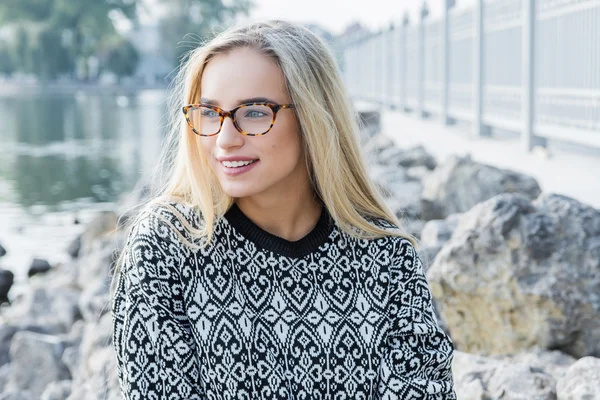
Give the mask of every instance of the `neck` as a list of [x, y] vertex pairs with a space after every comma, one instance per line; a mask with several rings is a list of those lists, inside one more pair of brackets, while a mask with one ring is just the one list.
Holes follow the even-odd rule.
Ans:
[[299, 196], [296, 192], [295, 196], [285, 195], [270, 199], [251, 197], [239, 198], [235, 201], [240, 210], [254, 223], [262, 229], [272, 234], [289, 241], [296, 241], [307, 235], [315, 226], [321, 214], [322, 206], [316, 198], [311, 190]]

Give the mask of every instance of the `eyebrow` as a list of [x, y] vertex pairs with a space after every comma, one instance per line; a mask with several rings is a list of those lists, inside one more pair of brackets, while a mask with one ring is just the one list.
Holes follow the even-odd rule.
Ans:
[[[264, 102], [269, 103], [274, 103], [278, 104], [277, 102], [271, 99], [264, 97], [252, 97], [254, 98], [241, 99], [237, 101], [237, 104], [254, 103]], [[208, 104], [216, 106], [220, 106], [218, 101], [206, 98], [201, 98], [200, 101], [201, 103]]]

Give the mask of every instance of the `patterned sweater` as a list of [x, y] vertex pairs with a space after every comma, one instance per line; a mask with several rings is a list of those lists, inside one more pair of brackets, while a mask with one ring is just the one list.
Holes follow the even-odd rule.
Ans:
[[[126, 244], [126, 257], [119, 275], [112, 309], [114, 346], [116, 353], [120, 386], [125, 399], [437, 399], [456, 399], [451, 368], [454, 348], [451, 340], [438, 325], [433, 312], [432, 299], [420, 258], [408, 240], [392, 236], [376, 239], [357, 239], [340, 230], [325, 209], [313, 230], [300, 240], [291, 242], [266, 232], [256, 225], [235, 205], [216, 222], [213, 242], [206, 248], [191, 247], [186, 241], [193, 241], [185, 225], [199, 227], [201, 223], [197, 210], [172, 201], [169, 205], [155, 206], [151, 213], [146, 212], [133, 228]], [[394, 227], [378, 219], [382, 227]]]

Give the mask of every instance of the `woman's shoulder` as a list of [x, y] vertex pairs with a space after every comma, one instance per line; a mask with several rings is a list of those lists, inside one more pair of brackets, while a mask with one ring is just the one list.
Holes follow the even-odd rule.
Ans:
[[389, 233], [385, 238], [395, 243], [406, 244], [412, 245], [411, 241], [408, 238], [409, 235], [402, 226], [395, 223], [387, 219], [380, 217], [364, 217], [372, 225]]
[[[386, 232], [386, 234], [380, 235], [372, 239], [378, 244], [392, 250], [393, 254], [406, 253], [412, 254], [416, 252], [416, 246], [417, 240], [400, 225], [387, 219], [381, 217], [363, 216], [368, 223]], [[358, 228], [354, 228], [356, 232], [363, 232]]]
[[168, 197], [170, 198], [156, 198], [149, 202], [141, 208], [133, 222], [131, 228], [131, 235], [137, 237], [143, 237], [157, 239], [163, 238], [175, 241], [183, 239], [187, 240], [191, 240], [191, 230], [199, 228], [201, 223], [200, 213], [196, 208], [188, 204], [177, 198]]

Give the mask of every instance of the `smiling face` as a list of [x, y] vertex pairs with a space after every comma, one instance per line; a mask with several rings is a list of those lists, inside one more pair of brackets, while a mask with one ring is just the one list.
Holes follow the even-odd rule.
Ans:
[[[230, 118], [225, 118], [221, 131], [215, 136], [197, 138], [212, 170], [218, 179], [225, 193], [234, 198], [256, 197], [260, 202], [267, 202], [284, 194], [288, 195], [308, 181], [308, 173], [304, 159], [299, 125], [293, 109], [281, 109], [277, 113], [274, 125], [265, 136], [246, 136], [238, 131]], [[280, 104], [290, 104], [291, 100], [287, 92], [283, 73], [279, 67], [272, 59], [250, 48], [239, 48], [226, 53], [217, 55], [208, 62], [201, 77], [201, 102], [211, 104], [227, 111], [241, 104], [261, 99], [265, 102]], [[239, 166], [243, 163], [233, 160], [257, 160], [247, 166]]]

